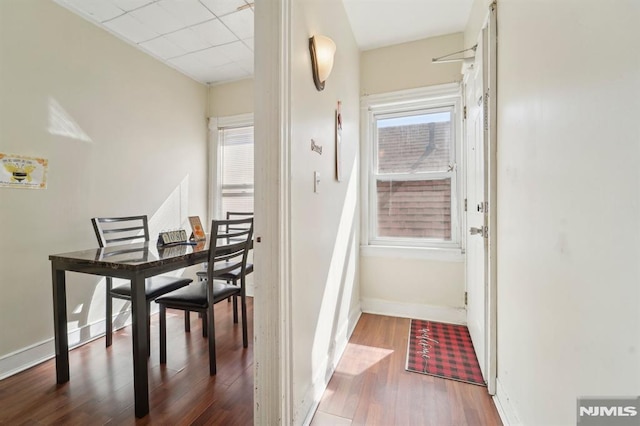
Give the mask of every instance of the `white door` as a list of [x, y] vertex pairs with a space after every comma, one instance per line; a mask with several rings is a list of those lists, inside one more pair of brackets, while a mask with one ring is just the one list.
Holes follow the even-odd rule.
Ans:
[[485, 261], [486, 257], [485, 218], [485, 184], [484, 133], [483, 60], [482, 43], [479, 42], [475, 54], [475, 63], [465, 76], [465, 94], [466, 116], [465, 125], [466, 147], [466, 187], [467, 191], [466, 210], [466, 276], [467, 298], [467, 324], [483, 376], [486, 381], [487, 375], [486, 336], [486, 296]]

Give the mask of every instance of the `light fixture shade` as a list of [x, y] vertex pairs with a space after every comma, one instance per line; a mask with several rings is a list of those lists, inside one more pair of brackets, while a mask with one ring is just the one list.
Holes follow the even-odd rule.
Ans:
[[314, 82], [318, 91], [322, 91], [324, 88], [324, 83], [329, 76], [332, 70], [336, 48], [335, 43], [330, 38], [319, 35], [310, 37], [309, 42], [309, 46], [311, 57]]

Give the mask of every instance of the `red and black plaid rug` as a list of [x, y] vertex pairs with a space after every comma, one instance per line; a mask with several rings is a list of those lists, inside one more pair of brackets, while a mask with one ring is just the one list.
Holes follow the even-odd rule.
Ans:
[[407, 356], [406, 370], [483, 386], [485, 385], [467, 327], [462, 325], [447, 324], [430, 321], [412, 319], [411, 322]]

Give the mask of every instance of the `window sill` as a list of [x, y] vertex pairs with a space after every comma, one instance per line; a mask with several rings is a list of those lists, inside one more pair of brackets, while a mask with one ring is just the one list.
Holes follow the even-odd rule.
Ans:
[[403, 258], [404, 259], [419, 259], [452, 262], [464, 262], [465, 256], [460, 248], [444, 248], [422, 247], [394, 246], [372, 245], [364, 245], [360, 247], [360, 256], [369, 257]]

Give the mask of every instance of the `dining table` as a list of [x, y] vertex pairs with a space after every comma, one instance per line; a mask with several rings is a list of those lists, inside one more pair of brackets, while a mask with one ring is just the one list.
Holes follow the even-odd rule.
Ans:
[[57, 384], [69, 382], [69, 351], [67, 321], [66, 272], [74, 272], [125, 279], [131, 281], [131, 300], [134, 396], [135, 400], [135, 416], [141, 418], [149, 413], [148, 353], [147, 304], [145, 297], [145, 282], [146, 278], [180, 269], [207, 261], [209, 245], [207, 240], [194, 243], [189, 242], [165, 246], [158, 246], [152, 242], [144, 242], [104, 247], [50, 255], [52, 274], [56, 373]]

